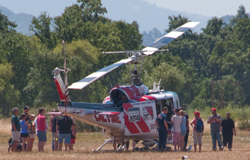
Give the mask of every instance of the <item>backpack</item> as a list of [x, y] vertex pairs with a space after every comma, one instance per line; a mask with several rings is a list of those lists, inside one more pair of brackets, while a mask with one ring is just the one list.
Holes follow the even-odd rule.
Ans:
[[197, 117], [196, 131], [200, 133], [203, 132], [204, 128], [203, 127], [203, 122], [201, 118], [198, 119]]

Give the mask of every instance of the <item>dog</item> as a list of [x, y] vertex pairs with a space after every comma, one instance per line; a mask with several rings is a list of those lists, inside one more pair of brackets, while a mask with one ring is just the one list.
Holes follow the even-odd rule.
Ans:
[[[23, 150], [22, 147], [21, 142], [22, 144], [21, 140], [17, 142], [17, 147], [16, 151], [19, 152], [21, 152]], [[11, 137], [8, 141], [9, 146], [8, 151], [9, 152], [10, 152], [12, 144], [12, 139]]]

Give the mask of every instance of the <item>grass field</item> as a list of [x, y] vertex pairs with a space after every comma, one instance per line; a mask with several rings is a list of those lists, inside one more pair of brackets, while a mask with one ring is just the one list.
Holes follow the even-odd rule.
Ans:
[[[34, 152], [8, 153], [7, 149], [8, 147], [7, 141], [11, 136], [9, 124], [9, 120], [0, 120], [1, 125], [0, 134], [0, 159], [11, 159], [15, 160], [22, 159], [34, 159], [38, 160], [57, 159], [73, 159], [77, 160], [84, 159], [96, 160], [97, 159], [120, 160], [125, 159], [137, 159], [141, 160], [148, 159], [162, 159], [175, 160], [180, 159], [183, 155], [188, 156], [190, 160], [211, 160], [215, 159], [222, 160], [232, 160], [230, 159], [245, 160], [250, 159], [250, 132], [238, 131], [238, 135], [234, 138], [233, 147], [233, 151], [228, 151], [227, 147], [222, 151], [211, 151], [212, 145], [210, 135], [206, 129], [203, 139], [202, 153], [197, 152], [197, 153], [192, 150], [189, 152], [175, 152], [171, 151], [167, 152], [159, 152], [153, 151], [135, 152], [131, 151], [131, 147], [132, 141], [130, 144], [130, 151], [126, 152], [103, 152], [93, 153], [91, 149], [96, 149], [108, 138], [100, 133], [82, 133], [78, 134], [75, 146], [73, 151], [59, 151], [55, 152], [51, 151], [51, 134], [49, 133], [47, 134], [48, 140], [45, 146], [45, 151], [41, 153], [37, 151], [37, 138], [35, 141], [33, 151]], [[112, 149], [112, 144], [108, 144], [102, 149]], [[189, 146], [194, 142], [193, 141], [190, 133], [189, 140]], [[142, 147], [139, 141], [138, 147]], [[168, 146], [173, 147], [172, 144]], [[208, 128], [208, 126], [205, 127]]]

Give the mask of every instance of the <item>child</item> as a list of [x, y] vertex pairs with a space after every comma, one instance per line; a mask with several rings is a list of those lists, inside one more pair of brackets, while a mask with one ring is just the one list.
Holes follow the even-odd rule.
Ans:
[[75, 144], [76, 134], [76, 125], [74, 121], [73, 124], [71, 128], [71, 143], [69, 145], [69, 149], [72, 150], [73, 150], [73, 144]]
[[34, 118], [35, 116], [36, 115], [32, 114], [29, 116], [28, 125], [29, 123], [29, 128], [28, 132], [29, 134], [29, 138], [27, 146], [27, 151], [32, 151], [33, 145], [34, 140], [36, 135], [35, 130], [35, 126], [33, 120], [34, 122]]
[[26, 121], [26, 117], [27, 118], [25, 114], [23, 114], [22, 113], [21, 118], [20, 124], [21, 130], [20, 134], [21, 132], [22, 146], [23, 151], [26, 151], [27, 147], [26, 149], [25, 143], [29, 141], [28, 126], [28, 121]]
[[184, 143], [184, 138], [186, 134], [186, 117], [183, 115], [185, 115], [185, 111], [181, 110], [180, 109], [180, 114], [182, 121], [181, 120], [181, 124], [180, 128], [181, 126], [181, 131], [180, 140], [181, 150], [184, 151], [185, 141]]

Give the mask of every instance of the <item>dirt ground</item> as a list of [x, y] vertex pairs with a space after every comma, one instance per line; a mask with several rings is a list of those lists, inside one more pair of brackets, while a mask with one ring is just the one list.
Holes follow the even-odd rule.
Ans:
[[[131, 151], [132, 147], [132, 141], [130, 141], [130, 147], [128, 152], [123, 151], [121, 152], [92, 152], [92, 149], [96, 149], [108, 138], [100, 133], [81, 133], [77, 135], [76, 143], [73, 151], [59, 151], [55, 152], [51, 151], [51, 140], [52, 140], [50, 131], [47, 135], [48, 140], [45, 146], [45, 151], [41, 153], [37, 151], [37, 138], [35, 139], [33, 151], [32, 152], [8, 153], [8, 140], [11, 136], [10, 129], [7, 125], [6, 127], [0, 127], [5, 129], [0, 130], [0, 159], [11, 159], [15, 160], [24, 159], [34, 159], [38, 160], [57, 159], [88, 159], [92, 160], [101, 159], [115, 160], [130, 159], [137, 159], [141, 160], [150, 159], [162, 159], [175, 160], [179, 159], [183, 156], [188, 156], [188, 159], [193, 160], [211, 160], [215, 159], [222, 160], [235, 160], [233, 159], [242, 160], [250, 160], [250, 132], [238, 131], [237, 135], [234, 139], [233, 146], [233, 150], [229, 151], [226, 147], [223, 151], [212, 151], [212, 144], [211, 139], [209, 133], [205, 133], [203, 137], [203, 141], [202, 152], [194, 152], [193, 148], [190, 152], [176, 152], [172, 151], [164, 152], [149, 151], [135, 152]], [[112, 144], [108, 144], [102, 149], [107, 150], [112, 150]], [[192, 134], [190, 133], [188, 145], [192, 145], [193, 141], [192, 138]], [[139, 141], [137, 147], [142, 147]], [[173, 145], [169, 145], [169, 146], [173, 148]]]

